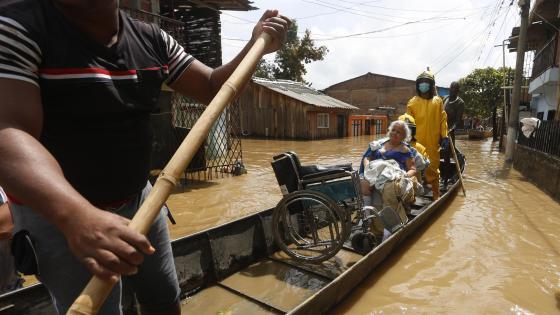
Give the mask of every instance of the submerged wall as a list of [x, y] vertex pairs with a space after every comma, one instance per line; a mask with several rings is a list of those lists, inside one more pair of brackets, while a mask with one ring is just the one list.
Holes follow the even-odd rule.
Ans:
[[513, 164], [514, 168], [520, 172], [526, 177], [536, 184], [539, 188], [551, 195], [555, 199], [560, 201], [560, 158], [520, 145], [517, 145], [514, 156], [514, 160]]

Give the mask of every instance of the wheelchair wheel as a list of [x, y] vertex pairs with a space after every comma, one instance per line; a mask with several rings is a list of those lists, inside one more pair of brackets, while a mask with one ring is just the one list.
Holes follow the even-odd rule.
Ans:
[[297, 260], [314, 263], [320, 263], [334, 256], [342, 247], [350, 232], [350, 222], [345, 213], [334, 200], [322, 193], [309, 190], [293, 192], [287, 195], [279, 202], [274, 211], [272, 221], [274, 238], [278, 247], [291, 257]]

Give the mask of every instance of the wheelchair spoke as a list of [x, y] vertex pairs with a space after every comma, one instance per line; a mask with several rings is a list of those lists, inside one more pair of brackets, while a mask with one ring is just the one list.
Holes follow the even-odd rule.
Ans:
[[333, 256], [342, 247], [345, 235], [349, 234], [346, 218], [350, 219], [349, 214], [344, 213], [334, 201], [322, 193], [311, 191], [298, 191], [285, 196], [278, 205], [273, 216], [273, 230], [276, 243], [280, 248], [290, 256], [296, 259], [311, 262], [321, 262]]

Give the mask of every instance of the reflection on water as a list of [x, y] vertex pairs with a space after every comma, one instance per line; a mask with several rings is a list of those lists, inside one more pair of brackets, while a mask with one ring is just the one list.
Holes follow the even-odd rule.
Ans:
[[[523, 178], [520, 174], [503, 163], [503, 155], [499, 154], [491, 141], [458, 141], [457, 145], [467, 156], [466, 186], [468, 197], [464, 198], [460, 193], [453, 198], [428, 227], [421, 229], [356, 289], [334, 310], [334, 314], [449, 313], [551, 314], [560, 312], [555, 296], [560, 290], [560, 234], [560, 205]], [[189, 234], [275, 205], [282, 198], [270, 166], [271, 156], [289, 149], [298, 153], [303, 163], [338, 164], [351, 161], [356, 167], [369, 139], [362, 137], [309, 142], [299, 141], [243, 140], [243, 158], [249, 174], [190, 185], [184, 193], [172, 195], [168, 203], [179, 224], [170, 228], [174, 237]], [[245, 279], [245, 286], [252, 286], [252, 279]]]

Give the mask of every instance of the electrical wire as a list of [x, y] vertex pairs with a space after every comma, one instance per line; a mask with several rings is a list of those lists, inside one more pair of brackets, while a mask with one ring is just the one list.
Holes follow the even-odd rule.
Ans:
[[[494, 10], [492, 10], [492, 13], [488, 16], [490, 17], [489, 22], [484, 29], [480, 32], [469, 42], [453, 57], [447, 60], [444, 64], [435, 74], [439, 73], [453, 62], [460, 56], [477, 40], [491, 28], [495, 22], [500, 4], [500, 0], [498, 0]], [[494, 20], [493, 18], [494, 15]]]
[[[507, 10], [501, 25], [492, 42], [494, 45], [496, 42], [496, 40], [500, 34], [501, 34], [506, 21], [507, 21], [507, 16], [508, 18], [510, 10], [512, 6], [510, 3]], [[493, 50], [492, 47], [488, 50], [488, 53], [485, 58], [483, 63], [484, 65], [487, 61], [490, 55]], [[499, 58], [499, 53], [498, 56]]]

